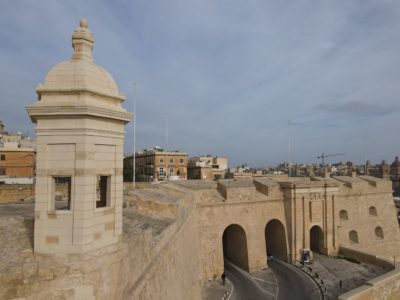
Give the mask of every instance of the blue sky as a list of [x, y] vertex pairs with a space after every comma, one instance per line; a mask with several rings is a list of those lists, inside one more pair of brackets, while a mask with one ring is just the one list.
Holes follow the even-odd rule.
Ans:
[[[132, 112], [133, 81], [137, 81], [138, 91], [137, 114], [137, 149], [165, 145], [166, 113], [169, 121], [169, 149], [186, 151], [191, 155], [208, 154], [228, 156], [231, 165], [246, 163], [253, 166], [267, 166], [288, 160], [288, 119], [292, 120], [293, 162], [317, 162], [316, 156], [322, 152], [329, 153], [345, 152], [346, 156], [331, 161], [344, 160], [363, 161], [365, 147], [367, 156], [375, 164], [384, 159], [391, 161], [400, 151], [398, 133], [400, 110], [400, 0], [383, 0], [331, 1], [324, 0], [280, 1], [174, 1], [106, 1], [0, 0], [0, 83], [1, 97], [0, 116], [9, 131], [34, 132], [34, 125], [30, 121], [23, 107], [36, 101], [35, 86], [42, 82], [50, 68], [71, 56], [71, 33], [82, 17], [87, 18], [95, 39], [94, 60], [112, 74], [120, 89], [128, 97], [123, 106]], [[132, 123], [126, 127], [127, 133], [126, 153], [132, 150]]]

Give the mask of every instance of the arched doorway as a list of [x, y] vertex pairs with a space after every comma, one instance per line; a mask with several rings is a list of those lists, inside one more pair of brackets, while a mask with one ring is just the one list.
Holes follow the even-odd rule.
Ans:
[[244, 270], [249, 271], [247, 244], [246, 234], [244, 230], [241, 226], [236, 224], [232, 224], [227, 227], [224, 231], [222, 239], [223, 244], [223, 248], [224, 260], [226, 259], [230, 261]]
[[320, 226], [316, 225], [312, 227], [310, 231], [310, 247], [311, 251], [319, 253], [324, 254], [324, 235], [322, 230]]
[[279, 220], [273, 219], [266, 224], [265, 231], [265, 238], [267, 254], [268, 256], [272, 255], [274, 257], [284, 261], [288, 261], [288, 257], [286, 237], [285, 229], [283, 225]]

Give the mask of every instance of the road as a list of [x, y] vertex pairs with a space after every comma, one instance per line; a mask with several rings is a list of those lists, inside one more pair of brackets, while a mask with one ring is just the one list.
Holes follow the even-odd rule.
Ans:
[[225, 260], [225, 271], [229, 279], [233, 285], [233, 291], [229, 299], [230, 300], [270, 300], [274, 299], [274, 297], [262, 289], [252, 277], [249, 273], [243, 270], [231, 263]]
[[304, 273], [292, 265], [279, 261], [274, 260], [269, 262], [269, 266], [273, 271], [276, 277], [278, 286], [276, 295], [272, 295], [269, 291], [263, 290], [250, 274], [229, 262], [225, 262], [225, 269], [227, 276], [233, 285], [233, 291], [229, 299], [230, 300], [271, 300], [276, 298], [278, 300], [320, 300], [321, 298], [319, 290], [315, 283]]
[[277, 260], [269, 261], [269, 266], [273, 271], [276, 277], [278, 286], [277, 296], [277, 300], [288, 300], [286, 299], [295, 300], [320, 300], [321, 296], [320, 292], [317, 286], [311, 278], [293, 265], [282, 262]]

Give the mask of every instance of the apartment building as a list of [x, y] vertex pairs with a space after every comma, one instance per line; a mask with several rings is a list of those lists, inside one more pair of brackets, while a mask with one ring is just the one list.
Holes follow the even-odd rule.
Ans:
[[[176, 180], [187, 180], [187, 171], [188, 157], [187, 153], [178, 151], [167, 151], [158, 147], [151, 149], [147, 149], [136, 153], [135, 158], [136, 164], [136, 181], [149, 182], [153, 181]], [[133, 158], [132, 154], [125, 157], [125, 165], [133, 166], [132, 162]]]

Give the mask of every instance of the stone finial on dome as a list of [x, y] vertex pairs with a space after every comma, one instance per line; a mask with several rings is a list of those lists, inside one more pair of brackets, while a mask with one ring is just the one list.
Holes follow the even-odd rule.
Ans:
[[74, 50], [71, 60], [78, 60], [93, 61], [92, 52], [94, 41], [92, 33], [88, 29], [88, 21], [85, 19], [80, 19], [80, 27], [76, 28], [73, 33], [72, 38], [72, 46]]

